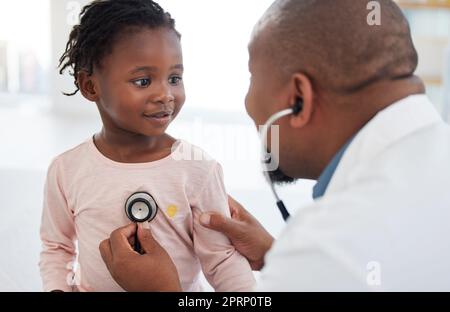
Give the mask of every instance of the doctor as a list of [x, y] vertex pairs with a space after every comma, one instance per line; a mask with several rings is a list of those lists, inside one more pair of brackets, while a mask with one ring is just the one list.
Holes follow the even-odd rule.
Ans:
[[[441, 119], [424, 93], [424, 84], [414, 74], [418, 61], [407, 21], [395, 3], [389, 0], [378, 0], [381, 10], [381, 26], [368, 24], [367, 0], [278, 0], [271, 6], [255, 28], [249, 48], [252, 79], [246, 102], [247, 111], [257, 125], [262, 125], [277, 112], [297, 107], [296, 112], [277, 120], [280, 131], [279, 170], [271, 174], [277, 182], [290, 182], [297, 179], [318, 179], [313, 194], [315, 202], [290, 218], [284, 231], [275, 242], [259, 223], [236, 202], [230, 198], [231, 220], [219, 215], [201, 215], [201, 221], [206, 227], [223, 232], [261, 275], [256, 291], [415, 291], [450, 290], [450, 129]], [[117, 230], [100, 245], [102, 256], [112, 275], [123, 288], [130, 291], [179, 291], [180, 287], [176, 270], [167, 253], [152, 237], [151, 232], [138, 227], [138, 234], [146, 255], [137, 255], [128, 242], [136, 228], [131, 225]]]

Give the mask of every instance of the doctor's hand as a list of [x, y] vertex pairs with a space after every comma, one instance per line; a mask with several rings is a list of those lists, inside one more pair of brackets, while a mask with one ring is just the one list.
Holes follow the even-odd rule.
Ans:
[[[176, 268], [168, 254], [153, 237], [150, 230], [144, 229], [140, 223], [136, 228], [135, 224], [131, 224], [113, 231], [110, 237], [102, 242], [99, 247], [102, 257], [107, 267], [115, 281], [126, 291], [166, 291], [179, 292], [181, 289], [179, 278]], [[134, 251], [132, 246], [136, 229], [138, 232], [138, 238], [141, 244], [144, 254], [141, 255]]]
[[200, 216], [200, 222], [203, 226], [220, 232], [227, 236], [235, 247], [249, 262], [253, 270], [258, 271], [264, 266], [264, 256], [271, 247], [273, 243], [274, 239], [254, 217], [242, 207], [242, 205], [229, 196], [228, 201], [231, 214], [231, 219], [217, 213], [205, 213]]

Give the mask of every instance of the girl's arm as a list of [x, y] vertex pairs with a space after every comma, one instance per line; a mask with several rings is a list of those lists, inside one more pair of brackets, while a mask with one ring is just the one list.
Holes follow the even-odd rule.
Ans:
[[43, 248], [40, 257], [40, 269], [44, 291], [72, 291], [73, 279], [74, 279], [73, 266], [76, 255], [75, 242], [75, 234], [74, 217], [73, 212], [69, 209], [64, 192], [64, 172], [61, 168], [60, 162], [57, 158], [51, 165], [48, 171], [44, 192], [44, 199], [42, 219], [40, 233]]
[[216, 291], [251, 291], [255, 283], [254, 275], [248, 262], [234, 247], [226, 236], [218, 232], [206, 228], [201, 225], [199, 221], [200, 215], [205, 212], [217, 212], [230, 217], [227, 194], [224, 186], [222, 169], [220, 165], [215, 163], [208, 177], [193, 203], [192, 207], [194, 223], [193, 230], [194, 249], [199, 258], [206, 278]]

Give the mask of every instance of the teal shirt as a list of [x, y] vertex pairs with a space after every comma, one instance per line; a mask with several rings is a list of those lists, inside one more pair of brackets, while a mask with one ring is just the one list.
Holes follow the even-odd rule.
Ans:
[[317, 199], [321, 197], [325, 194], [327, 188], [333, 176], [336, 169], [340, 162], [342, 157], [350, 144], [353, 140], [353, 136], [338, 152], [327, 166], [318, 179], [316, 184], [313, 189], [313, 200]]

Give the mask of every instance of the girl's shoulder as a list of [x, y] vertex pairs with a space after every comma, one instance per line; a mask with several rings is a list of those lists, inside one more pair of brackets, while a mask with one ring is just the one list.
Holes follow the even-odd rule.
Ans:
[[93, 139], [89, 139], [60, 154], [53, 158], [51, 162], [49, 167], [49, 171], [57, 169], [55, 168], [68, 167], [74, 167], [74, 164], [84, 159], [84, 157], [89, 153], [91, 140]]

